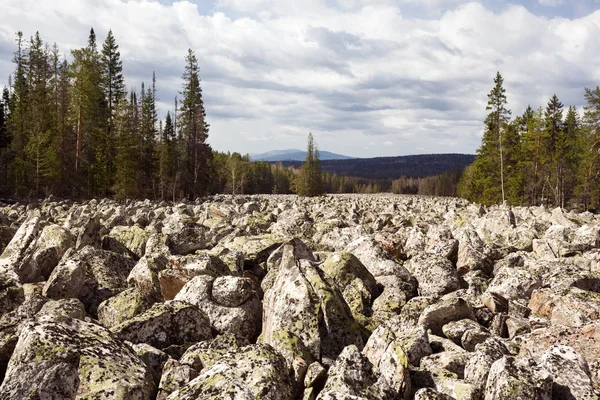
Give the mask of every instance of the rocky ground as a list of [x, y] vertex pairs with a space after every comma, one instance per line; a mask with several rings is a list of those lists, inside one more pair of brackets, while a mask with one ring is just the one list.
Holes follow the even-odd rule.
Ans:
[[539, 208], [481, 207], [459, 199], [382, 195], [344, 195], [310, 199], [287, 196], [218, 196], [195, 203], [116, 202], [105, 200], [82, 203], [47, 201], [40, 204], [0, 206], [0, 303], [0, 399], [420, 399], [597, 399], [600, 386], [600, 216]]

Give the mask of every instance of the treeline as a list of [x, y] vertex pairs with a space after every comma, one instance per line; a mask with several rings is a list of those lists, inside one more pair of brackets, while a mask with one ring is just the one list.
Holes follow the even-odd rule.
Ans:
[[61, 54], [57, 46], [45, 44], [38, 33], [27, 41], [21, 32], [17, 34], [14, 58], [15, 69], [2, 93], [0, 108], [0, 193], [5, 196], [37, 198], [52, 195], [77, 198], [103, 196], [157, 198], [193, 198], [209, 193], [211, 189], [212, 151], [206, 141], [209, 130], [202, 97], [197, 58], [189, 49], [182, 78], [181, 100], [175, 99], [173, 110], [168, 112], [164, 121], [158, 121], [156, 79], [152, 73], [150, 84], [127, 92], [117, 42], [110, 30], [101, 47], [97, 45], [95, 32], [91, 29], [86, 47], [70, 51], [69, 59]]
[[[71, 55], [61, 54], [57, 46], [45, 44], [39, 33], [26, 40], [20, 31], [17, 35], [13, 61], [15, 68], [0, 98], [0, 196], [18, 199], [33, 199], [54, 196], [72, 198], [112, 197], [175, 200], [219, 193], [245, 194], [296, 193], [303, 195], [317, 195], [321, 193], [370, 193], [387, 192], [434, 195], [455, 195], [457, 174], [443, 174], [432, 177], [389, 179], [350, 177], [334, 172], [322, 172], [317, 147], [309, 134], [307, 161], [302, 165], [287, 166], [262, 162], [251, 162], [247, 155], [214, 152], [207, 143], [209, 128], [200, 82], [198, 62], [192, 50], [188, 50], [183, 68], [181, 91], [163, 120], [158, 118], [156, 80], [154, 72], [149, 78], [149, 83], [127, 91], [119, 48], [113, 33], [109, 31], [103, 43], [98, 46], [95, 33], [91, 28], [86, 47], [69, 51]], [[380, 169], [389, 177], [389, 169], [396, 169], [387, 161], [367, 170]], [[395, 160], [391, 163], [398, 167], [407, 160]]]
[[498, 72], [494, 80], [495, 85], [489, 95], [487, 108], [490, 112], [485, 121], [485, 130], [475, 162], [466, 169], [458, 187], [458, 194], [470, 200], [485, 204], [491, 204], [506, 201], [514, 205], [539, 205], [571, 207], [598, 211], [600, 205], [600, 88], [590, 89], [586, 88], [584, 97], [587, 104], [582, 117], [573, 105], [566, 109], [556, 94], [550, 98], [545, 108], [541, 107], [535, 110], [530, 105], [523, 114], [511, 119], [502, 77]]

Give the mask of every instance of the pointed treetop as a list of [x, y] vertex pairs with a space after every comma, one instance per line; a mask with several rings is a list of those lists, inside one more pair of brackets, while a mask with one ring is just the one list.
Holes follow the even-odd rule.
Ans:
[[88, 40], [88, 48], [94, 50], [96, 50], [96, 36], [93, 27], [90, 30], [90, 32]]

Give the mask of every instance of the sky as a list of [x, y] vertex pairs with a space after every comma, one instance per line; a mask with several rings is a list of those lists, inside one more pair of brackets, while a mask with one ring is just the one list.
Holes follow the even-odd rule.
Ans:
[[5, 86], [14, 67], [11, 62], [16, 31], [22, 31], [27, 38], [39, 31], [44, 42], [56, 43], [67, 58], [71, 50], [85, 46], [90, 27], [94, 28], [100, 44], [111, 28], [120, 48], [128, 90], [138, 90], [142, 82], [149, 83], [155, 70], [161, 116], [173, 108], [173, 100], [181, 89], [184, 58], [190, 47], [198, 57], [208, 121], [211, 126], [208, 141], [215, 150], [259, 153], [277, 149], [304, 148], [311, 131], [320, 149], [357, 157], [370, 157], [436, 153], [474, 153], [479, 146], [484, 127], [487, 99], [497, 70], [504, 76], [508, 105], [516, 117], [530, 104], [534, 108], [545, 105], [554, 93], [566, 106], [573, 105], [582, 110], [584, 88], [600, 86], [600, 0], [485, 0], [477, 1], [443, 0], [192, 0], [181, 1], [155, 0], [0, 0], [0, 87]]

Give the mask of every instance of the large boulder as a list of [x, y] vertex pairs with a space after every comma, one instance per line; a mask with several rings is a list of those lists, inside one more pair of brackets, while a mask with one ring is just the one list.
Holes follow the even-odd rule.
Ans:
[[37, 270], [39, 274], [43, 279], [47, 279], [50, 275], [52, 271], [57, 265], [67, 250], [71, 248], [75, 245], [75, 237], [66, 229], [58, 225], [48, 225], [42, 229], [40, 236], [36, 244], [35, 249], [30, 262], [31, 268]]
[[[394, 399], [398, 397], [403, 397], [404, 393], [399, 393], [392, 388], [384, 377], [378, 373], [367, 357], [360, 352], [356, 346], [350, 345], [344, 349], [328, 372], [328, 377], [322, 392], [318, 395], [317, 400], [344, 398], [348, 399], [357, 398], [372, 400], [390, 399]], [[403, 382], [409, 387], [409, 383]], [[390, 371], [391, 374], [397, 371]]]
[[571, 347], [560, 345], [556, 345], [549, 348], [543, 355], [541, 359], [541, 366], [547, 371], [551, 373], [553, 377], [552, 394], [553, 398], [558, 398], [567, 400], [584, 399], [598, 399], [598, 396], [593, 387], [588, 364], [584, 358]]
[[504, 356], [495, 362], [490, 369], [485, 391], [485, 400], [506, 400], [518, 398], [540, 400], [551, 400], [553, 383], [552, 376], [550, 373], [536, 365], [526, 365], [519, 363], [514, 357]]
[[172, 345], [178, 345], [191, 344], [212, 338], [210, 324], [207, 315], [193, 305], [177, 301], [169, 301], [156, 304], [147, 311], [110, 329], [120, 340], [127, 340], [135, 344], [146, 343], [161, 350]]
[[430, 296], [435, 297], [443, 295], [459, 289], [460, 285], [456, 269], [446, 257], [439, 255], [427, 254], [420, 256], [415, 256], [408, 262], [404, 264], [408, 270], [416, 279], [418, 283], [418, 291], [420, 296]]
[[146, 248], [146, 244], [149, 238], [149, 236], [147, 232], [139, 226], [134, 225], [132, 226], [117, 226], [113, 227], [108, 235], [104, 236], [102, 243], [103, 248], [132, 258], [138, 260], [145, 255]]
[[[253, 292], [246, 278], [232, 277], [224, 277], [216, 279], [209, 275], [199, 275], [187, 283], [176, 296], [175, 300], [192, 304], [204, 312], [208, 317], [212, 328], [219, 333], [230, 333], [237, 337], [246, 339], [253, 342], [259, 333], [262, 314], [261, 303], [256, 293]], [[227, 306], [220, 303], [224, 302], [231, 304], [240, 304], [236, 306]], [[215, 282], [217, 282], [217, 289], [215, 294]]]
[[325, 278], [330, 285], [337, 288], [342, 294], [343, 298], [350, 309], [355, 320], [356, 320], [366, 327], [369, 323], [369, 318], [372, 314], [371, 307], [374, 299], [378, 296], [379, 292], [375, 279], [360, 261], [355, 256], [350, 253], [344, 252], [338, 252], [330, 255], [320, 267], [324, 272]]
[[40, 232], [41, 226], [41, 217], [33, 212], [21, 225], [13, 237], [0, 256], [0, 269], [5, 269], [14, 272], [19, 278], [20, 282], [34, 282], [42, 279], [40, 271], [35, 265], [32, 265], [31, 261]]
[[158, 273], [158, 279], [162, 296], [166, 300], [172, 300], [185, 285], [189, 281], [196, 276], [201, 275], [207, 275], [215, 277], [221, 276], [229, 274], [229, 269], [225, 263], [216, 256], [205, 253], [183, 256], [173, 256], [169, 257], [166, 267]]
[[263, 327], [260, 340], [273, 346], [277, 351], [281, 352], [291, 365], [296, 356], [300, 356], [308, 363], [325, 358], [334, 360], [347, 344], [355, 344], [363, 348], [367, 334], [360, 325], [353, 319], [351, 311], [337, 288], [322, 278], [319, 270], [311, 261], [295, 258], [293, 246], [287, 245], [282, 256], [279, 274], [272, 288], [265, 293], [263, 304]]
[[202, 370], [200, 374], [187, 385], [171, 394], [167, 399], [172, 400], [221, 399], [225, 398], [238, 399], [290, 400], [294, 399], [293, 384], [289, 369], [284, 358], [270, 346], [262, 344], [256, 344], [226, 353], [219, 360], [209, 367]]
[[43, 291], [44, 296], [54, 299], [67, 298], [79, 298], [86, 307], [87, 312], [92, 316], [96, 316], [98, 306], [105, 300], [119, 293], [127, 288], [127, 277], [134, 266], [135, 262], [118, 254], [87, 246], [80, 250], [68, 252], [53, 271], [45, 285]]
[[419, 318], [418, 323], [427, 329], [431, 329], [435, 334], [441, 334], [443, 326], [452, 321], [456, 321], [466, 319], [476, 320], [476, 318], [472, 307], [467, 300], [460, 297], [451, 297], [440, 301], [427, 307], [422, 313]]
[[112, 327], [128, 320], [142, 313], [151, 307], [151, 302], [140, 292], [137, 289], [133, 288], [124, 291], [106, 300], [99, 305], [98, 310], [98, 320], [106, 327]]
[[28, 322], [22, 327], [18, 342], [9, 363], [6, 377], [0, 388], [0, 398], [13, 399], [56, 399], [81, 398], [124, 399], [152, 399], [156, 391], [151, 372], [129, 347], [114, 339], [108, 330], [97, 325], [68, 317], [45, 316]]

